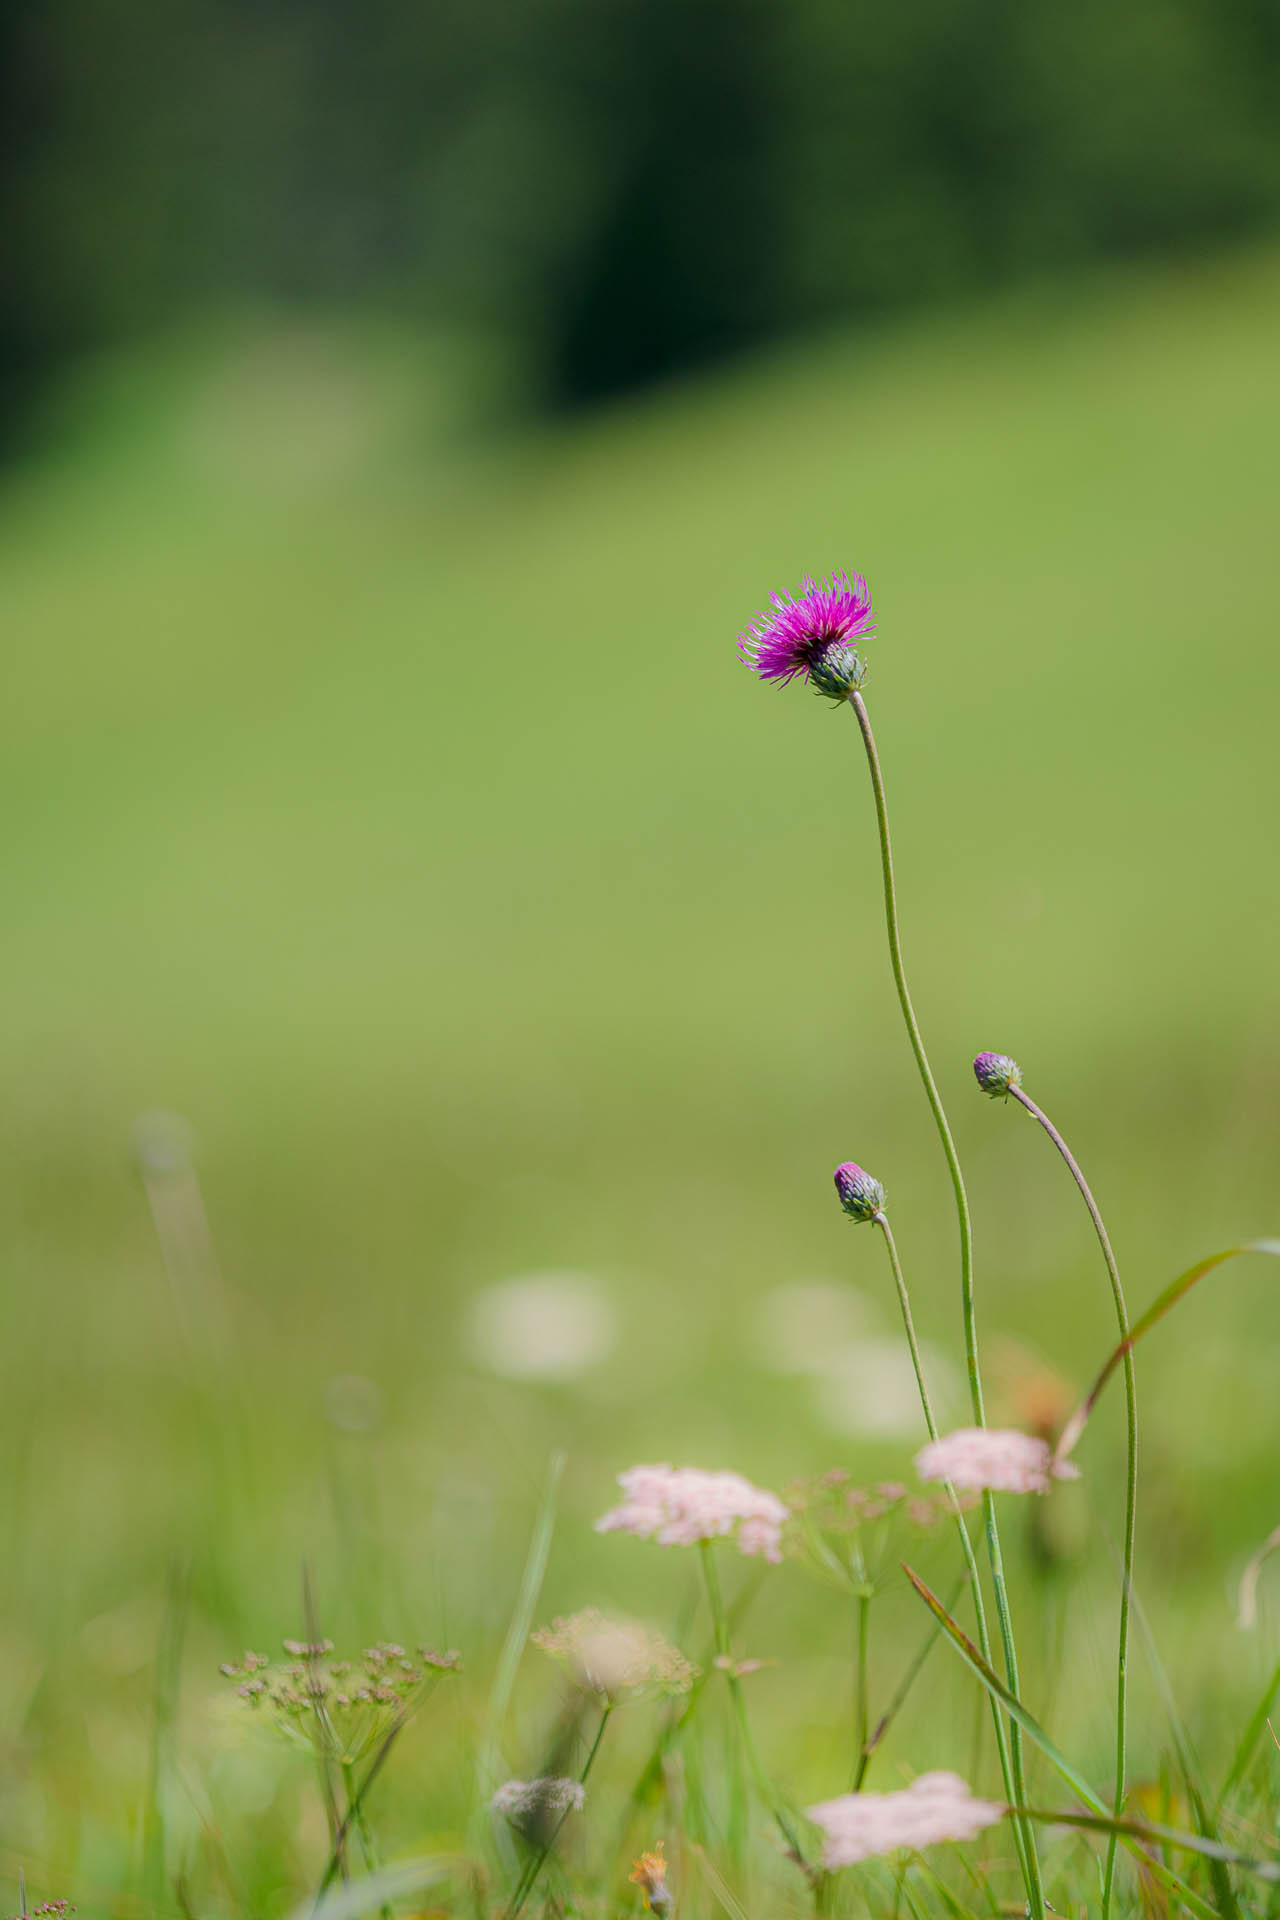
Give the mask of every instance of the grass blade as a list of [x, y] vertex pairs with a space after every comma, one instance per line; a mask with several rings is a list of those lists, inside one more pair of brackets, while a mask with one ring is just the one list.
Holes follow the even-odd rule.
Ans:
[[1062, 1461], [1072, 1452], [1107, 1381], [1128, 1352], [1208, 1273], [1233, 1258], [1250, 1253], [1261, 1253], [1280, 1258], [1280, 1239], [1262, 1239], [1236, 1245], [1205, 1258], [1175, 1278], [1133, 1325], [1128, 1339], [1120, 1343], [1108, 1358], [1085, 1399], [1069, 1420], [1057, 1444], [1056, 1457]]
[[428, 1855], [382, 1868], [375, 1874], [335, 1889], [315, 1905], [309, 1900], [295, 1908], [288, 1920], [359, 1920], [359, 1916], [392, 1901], [419, 1894], [449, 1878], [466, 1864], [458, 1854]]
[[1021, 1810], [1024, 1817], [1045, 1824], [1059, 1824], [1126, 1837], [1153, 1846], [1165, 1846], [1197, 1854], [1212, 1862], [1234, 1865], [1267, 1882], [1280, 1883], [1280, 1863], [1261, 1860], [1244, 1855], [1220, 1842], [1159, 1824], [1119, 1818], [1112, 1815], [1026, 1808]]
[[498, 1781], [497, 1776], [500, 1753], [500, 1731], [508, 1709], [520, 1660], [528, 1640], [549, 1556], [560, 1486], [567, 1457], [558, 1451], [551, 1458], [547, 1484], [533, 1532], [515, 1608], [503, 1644], [486, 1709], [483, 1735], [477, 1747], [475, 1774], [475, 1809], [472, 1822], [473, 1852], [479, 1839], [477, 1828]]
[[995, 1699], [1037, 1745], [1066, 1781], [1093, 1812], [1104, 1814], [1106, 1809], [1101, 1799], [1085, 1778], [1060, 1751], [1019, 1700], [1009, 1691], [938, 1599], [911, 1568], [904, 1565], [903, 1571], [955, 1647]]
[[694, 1844], [689, 1849], [712, 1894], [730, 1920], [748, 1920], [748, 1914], [712, 1863], [702, 1845]]
[[1218, 1796], [1217, 1805], [1219, 1809], [1245, 1777], [1257, 1746], [1265, 1730], [1280, 1687], [1280, 1663], [1277, 1663], [1238, 1744], [1227, 1778]]
[[[1092, 1816], [1105, 1823], [1103, 1831], [1115, 1831], [1130, 1852], [1140, 1857], [1145, 1868], [1172, 1891], [1201, 1920], [1221, 1920], [1221, 1914], [1172, 1870], [1142, 1852], [1127, 1823], [1116, 1822], [1093, 1787], [1057, 1747], [1023, 1705], [1009, 1691], [932, 1592], [911, 1568], [902, 1567], [913, 1587], [942, 1626], [949, 1640], [992, 1696], [1021, 1727], [1082, 1800]], [[1214, 1844], [1182, 1835], [1191, 1852], [1204, 1852]], [[1158, 1829], [1150, 1828], [1142, 1832], [1158, 1835]]]
[[[907, 1668], [887, 1707], [874, 1728], [861, 1755], [857, 1774], [854, 1784], [854, 1792], [861, 1789], [871, 1760], [905, 1702], [929, 1655], [942, 1628], [941, 1622], [935, 1621], [918, 1652]], [[948, 1599], [945, 1610], [950, 1614], [967, 1584], [967, 1575], [962, 1575]]]

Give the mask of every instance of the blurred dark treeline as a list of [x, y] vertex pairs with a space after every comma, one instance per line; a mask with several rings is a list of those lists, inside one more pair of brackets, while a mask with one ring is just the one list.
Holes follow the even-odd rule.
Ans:
[[5, 0], [3, 131], [6, 169], [0, 366], [8, 414], [71, 354], [243, 299], [383, 304], [445, 326], [490, 330], [521, 345], [537, 393], [553, 405], [589, 401], [803, 326], [874, 313], [1088, 259], [1232, 237], [1280, 218], [1280, 7], [1275, 0], [755, 0], [346, 0]]

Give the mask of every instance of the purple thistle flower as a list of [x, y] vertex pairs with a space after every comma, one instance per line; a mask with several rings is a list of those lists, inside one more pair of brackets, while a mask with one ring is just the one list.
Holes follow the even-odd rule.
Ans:
[[770, 593], [771, 613], [757, 611], [739, 638], [739, 651], [745, 663], [764, 680], [785, 684], [798, 675], [807, 678], [815, 691], [839, 702], [864, 682], [866, 667], [857, 654], [858, 641], [875, 631], [870, 592], [863, 576], [841, 571], [824, 580], [803, 576], [795, 599], [778, 592]]
[[855, 1163], [849, 1162], [836, 1167], [834, 1181], [841, 1206], [847, 1215], [856, 1222], [871, 1222], [884, 1208], [886, 1201], [885, 1189], [878, 1180]]
[[983, 1052], [974, 1059], [973, 1068], [976, 1080], [983, 1091], [994, 1097], [1007, 1096], [1010, 1090], [1021, 1086], [1021, 1070], [1016, 1060], [1009, 1056], [992, 1052]]

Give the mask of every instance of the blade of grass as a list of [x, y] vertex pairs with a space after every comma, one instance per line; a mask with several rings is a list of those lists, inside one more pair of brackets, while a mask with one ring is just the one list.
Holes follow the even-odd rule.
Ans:
[[701, 1845], [693, 1844], [689, 1850], [696, 1862], [710, 1891], [730, 1920], [749, 1920], [748, 1914], [712, 1863]]
[[[1113, 1819], [1097, 1792], [1059, 1749], [1022, 1704], [1002, 1682], [922, 1580], [909, 1567], [902, 1567], [913, 1587], [943, 1627], [950, 1641], [989, 1692], [1018, 1723], [1082, 1800], [1093, 1816], [1106, 1820]], [[1170, 1869], [1142, 1855], [1143, 1862], [1154, 1875], [1178, 1894], [1179, 1898], [1203, 1920], [1222, 1920], [1217, 1911]], [[1122, 1826], [1115, 1828], [1131, 1853], [1139, 1851]], [[1193, 1842], [1190, 1851], [1200, 1850], [1205, 1843]]]
[[1115, 1817], [1109, 1814], [1084, 1813], [1072, 1810], [1050, 1810], [1027, 1808], [1021, 1810], [1026, 1818], [1045, 1824], [1059, 1824], [1126, 1837], [1153, 1846], [1169, 1847], [1198, 1855], [1212, 1862], [1235, 1865], [1264, 1881], [1280, 1884], [1280, 1863], [1249, 1857], [1222, 1843], [1160, 1824]]
[[465, 1866], [465, 1860], [457, 1854], [425, 1855], [385, 1867], [376, 1874], [334, 1890], [315, 1906], [307, 1902], [294, 1909], [288, 1920], [356, 1920], [376, 1906], [421, 1893], [441, 1883]]
[[1271, 1709], [1280, 1690], [1280, 1661], [1271, 1674], [1260, 1699], [1238, 1743], [1228, 1776], [1217, 1798], [1216, 1806], [1220, 1810], [1226, 1800], [1244, 1778], [1263, 1733], [1268, 1726]]
[[345, 1856], [345, 1848], [353, 1823], [358, 1819], [365, 1796], [384, 1765], [408, 1716], [401, 1716], [393, 1723], [384, 1737], [361, 1783], [352, 1795], [334, 1838], [329, 1860], [317, 1892], [315, 1912], [319, 1912], [321, 1903], [329, 1887], [339, 1871]]
[[486, 1708], [483, 1734], [477, 1748], [474, 1781], [474, 1806], [470, 1830], [471, 1852], [479, 1852], [485, 1809], [497, 1784], [500, 1731], [509, 1706], [519, 1664], [528, 1639], [549, 1556], [566, 1456], [558, 1451], [551, 1456], [547, 1485], [536, 1519], [517, 1600], [499, 1658]]
[[165, 1882], [167, 1807], [175, 1766], [175, 1731], [189, 1587], [189, 1570], [176, 1562], [169, 1568], [164, 1619], [157, 1653], [148, 1798], [144, 1821], [143, 1858], [143, 1885], [145, 1896], [154, 1906], [161, 1903]]
[[1200, 1261], [1170, 1282], [1147, 1310], [1133, 1325], [1128, 1339], [1121, 1342], [1109, 1356], [1085, 1399], [1067, 1423], [1057, 1444], [1056, 1459], [1065, 1459], [1074, 1449], [1105, 1385], [1126, 1354], [1207, 1274], [1231, 1259], [1249, 1253], [1259, 1253], [1280, 1258], [1280, 1239], [1261, 1239], [1230, 1247]]
[[[935, 1621], [917, 1654], [907, 1668], [888, 1706], [878, 1722], [864, 1748], [853, 1788], [855, 1792], [861, 1789], [870, 1761], [905, 1702], [929, 1655], [942, 1629], [941, 1622]], [[949, 1596], [945, 1606], [948, 1613], [952, 1612], [967, 1582], [967, 1575], [962, 1575]]]
[[[1208, 1807], [1208, 1788], [1192, 1743], [1179, 1714], [1172, 1686], [1160, 1655], [1146, 1615], [1130, 1578], [1129, 1595], [1132, 1612], [1142, 1636], [1150, 1667], [1163, 1703], [1189, 1802], [1195, 1818], [1197, 1832], [1210, 1842], [1219, 1842], [1219, 1835]], [[1239, 1909], [1229, 1875], [1224, 1864], [1211, 1854], [1210, 1872], [1218, 1902], [1226, 1920], [1240, 1920]], [[1127, 1577], [1121, 1564], [1121, 1579]]]

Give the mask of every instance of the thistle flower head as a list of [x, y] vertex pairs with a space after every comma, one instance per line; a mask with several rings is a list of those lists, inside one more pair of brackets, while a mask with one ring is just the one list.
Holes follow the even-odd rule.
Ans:
[[672, 1896], [666, 1880], [667, 1864], [664, 1857], [663, 1845], [660, 1841], [654, 1850], [644, 1852], [633, 1864], [628, 1880], [642, 1887], [649, 1910], [661, 1916], [668, 1914], [671, 1908]]
[[885, 1189], [878, 1180], [855, 1163], [848, 1162], [836, 1167], [834, 1174], [834, 1181], [841, 1206], [847, 1215], [857, 1223], [872, 1221], [884, 1208], [886, 1201]]
[[973, 1070], [978, 1083], [982, 1090], [993, 1097], [1004, 1097], [1013, 1089], [1021, 1087], [1021, 1070], [1016, 1060], [1007, 1055], [991, 1052], [983, 1052], [974, 1059]]
[[840, 702], [865, 681], [866, 667], [858, 652], [858, 642], [874, 631], [871, 597], [866, 581], [859, 574], [840, 571], [821, 581], [805, 575], [794, 598], [779, 592], [770, 593], [771, 612], [757, 611], [739, 637], [739, 651], [746, 664], [764, 680], [785, 684], [797, 676], [806, 677], [816, 692]]
[[781, 1529], [790, 1511], [774, 1494], [756, 1487], [738, 1474], [663, 1465], [635, 1467], [617, 1476], [627, 1498], [595, 1523], [597, 1532], [619, 1530], [656, 1541], [659, 1546], [687, 1545], [735, 1534], [740, 1552], [776, 1563], [781, 1559]]
[[965, 1781], [953, 1772], [937, 1771], [921, 1775], [905, 1791], [852, 1793], [805, 1809], [809, 1818], [824, 1831], [823, 1866], [831, 1872], [874, 1856], [919, 1849], [942, 1842], [969, 1840], [1004, 1816], [1004, 1806], [974, 1797]]
[[1052, 1479], [1078, 1478], [1078, 1468], [1054, 1456], [1046, 1440], [1015, 1429], [962, 1428], [927, 1445], [916, 1457], [916, 1468], [925, 1481], [946, 1481], [958, 1489], [1046, 1493]]

